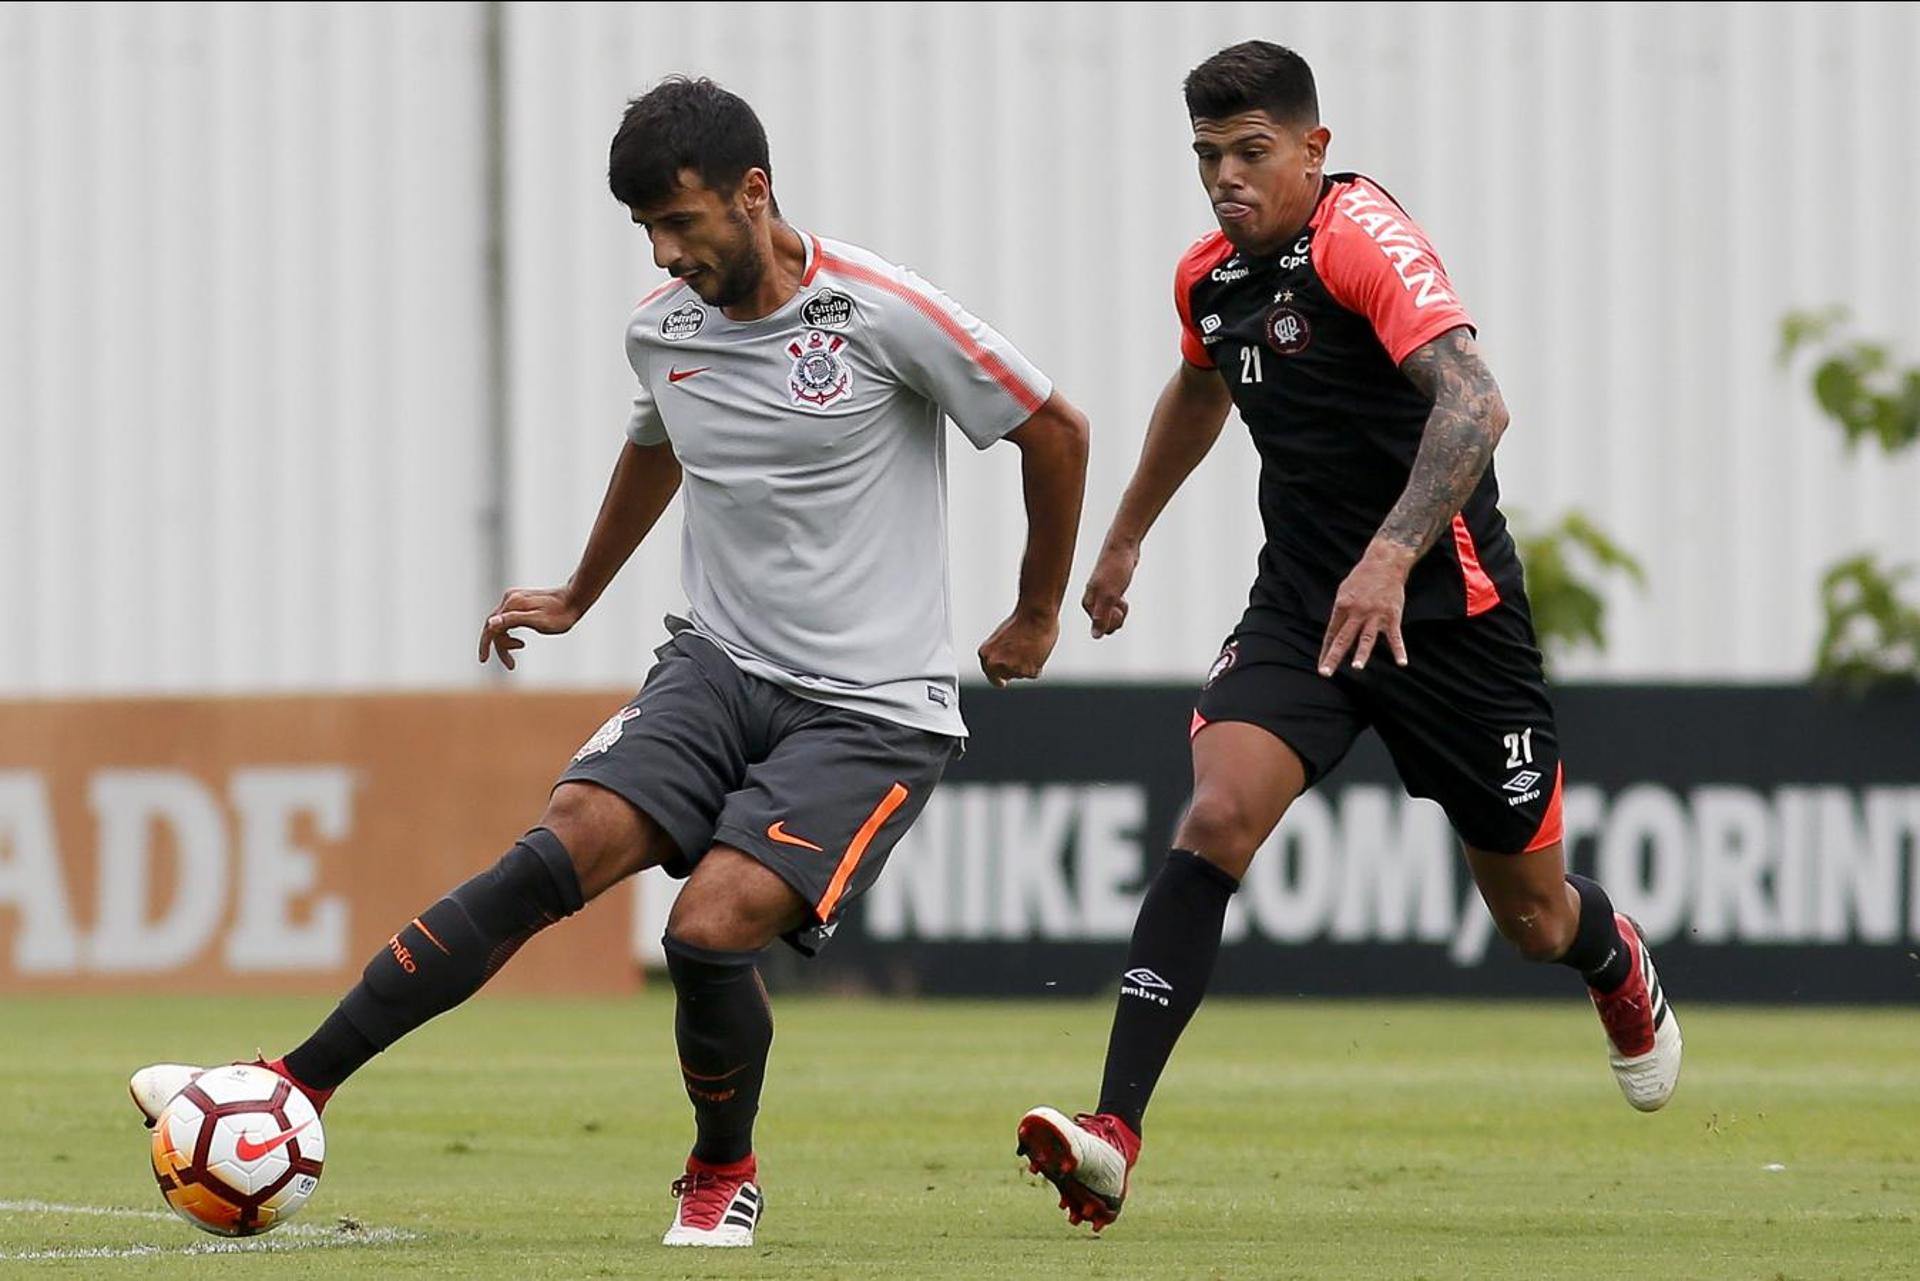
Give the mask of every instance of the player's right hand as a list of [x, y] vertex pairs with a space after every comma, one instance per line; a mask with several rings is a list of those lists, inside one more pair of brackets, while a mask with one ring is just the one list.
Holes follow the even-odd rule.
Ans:
[[492, 651], [509, 671], [516, 668], [512, 652], [524, 647], [525, 641], [510, 634], [512, 628], [527, 627], [543, 634], [559, 634], [567, 632], [581, 618], [581, 612], [573, 603], [570, 591], [564, 587], [555, 589], [512, 589], [505, 594], [500, 604], [486, 621], [479, 644], [479, 661], [484, 664]]
[[1140, 559], [1137, 544], [1108, 544], [1101, 552], [1083, 595], [1082, 607], [1091, 619], [1093, 639], [1098, 639], [1118, 631], [1126, 619], [1128, 606], [1125, 596]]

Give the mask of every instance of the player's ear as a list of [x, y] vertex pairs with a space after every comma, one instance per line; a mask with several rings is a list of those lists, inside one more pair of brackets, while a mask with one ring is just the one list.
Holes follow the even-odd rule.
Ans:
[[739, 192], [743, 210], [751, 216], [756, 215], [771, 204], [771, 189], [770, 178], [763, 169], [755, 167], [747, 170], [740, 181]]
[[1325, 125], [1316, 124], [1303, 135], [1303, 144], [1306, 154], [1309, 173], [1317, 173], [1322, 169], [1331, 136], [1329, 129]]

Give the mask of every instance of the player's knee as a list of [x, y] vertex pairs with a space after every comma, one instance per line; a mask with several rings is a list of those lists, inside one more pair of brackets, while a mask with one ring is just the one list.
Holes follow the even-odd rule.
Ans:
[[[777, 876], [744, 855], [734, 854], [729, 861], [721, 850], [710, 853], [676, 899], [668, 917], [667, 935], [695, 947], [721, 952], [746, 952], [768, 947], [779, 935], [799, 925], [803, 909], [797, 896]], [[726, 874], [716, 873], [708, 865], [719, 860], [736, 864]]]
[[1560, 958], [1572, 943], [1577, 920], [1567, 908], [1562, 896], [1551, 896], [1503, 905], [1494, 910], [1494, 919], [1501, 933], [1526, 960], [1539, 962], [1551, 962]]
[[1243, 876], [1259, 843], [1266, 837], [1251, 806], [1227, 790], [1213, 790], [1196, 793], [1175, 839], [1180, 848], [1189, 849], [1237, 879]]
[[727, 896], [692, 892], [691, 886], [678, 897], [670, 914], [666, 933], [672, 938], [697, 948], [719, 952], [748, 952], [768, 946], [778, 934], [760, 915], [751, 911], [743, 904]]
[[644, 818], [627, 800], [606, 789], [589, 783], [563, 783], [554, 791], [537, 826], [551, 830], [568, 851], [580, 881], [589, 899], [624, 877], [658, 861], [651, 848]]

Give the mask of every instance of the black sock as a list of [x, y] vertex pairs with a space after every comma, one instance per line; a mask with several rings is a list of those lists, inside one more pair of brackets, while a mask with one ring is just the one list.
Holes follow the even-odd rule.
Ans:
[[663, 940], [669, 971], [677, 993], [675, 1032], [684, 1084], [695, 1111], [697, 1133], [692, 1155], [702, 1163], [734, 1164], [753, 1153], [752, 1129], [758, 1108], [773, 1031], [769, 1001], [755, 966], [760, 953], [715, 951], [684, 943], [668, 935]]
[[1133, 931], [1109, 1043], [1098, 1112], [1116, 1114], [1139, 1135], [1149, 1099], [1177, 1041], [1204, 996], [1218, 952], [1225, 911], [1239, 882], [1192, 851], [1173, 850], [1145, 895]]
[[308, 1040], [285, 1056], [286, 1068], [305, 1085], [330, 1090], [403, 1035], [471, 996], [538, 930], [580, 909], [584, 897], [568, 851], [551, 831], [536, 827], [491, 868], [470, 879], [401, 928], [366, 966], [361, 980]]
[[336, 1008], [306, 1041], [284, 1056], [284, 1065], [297, 1081], [313, 1090], [331, 1091], [379, 1053], [379, 1049], [358, 1030], [340, 1008]]
[[1615, 991], [1631, 974], [1631, 955], [1617, 927], [1614, 908], [1600, 884], [1582, 876], [1570, 874], [1565, 878], [1580, 896], [1580, 910], [1574, 940], [1559, 962], [1579, 971], [1590, 987], [1602, 993]]

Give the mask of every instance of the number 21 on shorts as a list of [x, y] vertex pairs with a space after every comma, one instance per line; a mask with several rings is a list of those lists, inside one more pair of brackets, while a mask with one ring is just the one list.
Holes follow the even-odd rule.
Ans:
[[1531, 735], [1531, 727], [1517, 733], [1508, 733], [1503, 736], [1503, 741], [1507, 754], [1506, 768], [1517, 768], [1523, 765], [1533, 763], [1534, 757]]

